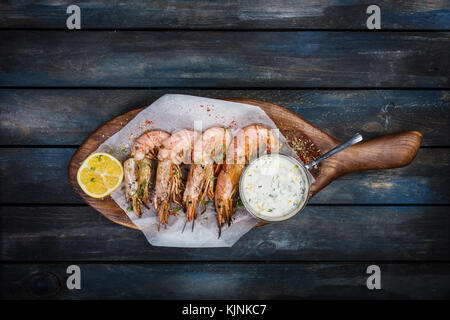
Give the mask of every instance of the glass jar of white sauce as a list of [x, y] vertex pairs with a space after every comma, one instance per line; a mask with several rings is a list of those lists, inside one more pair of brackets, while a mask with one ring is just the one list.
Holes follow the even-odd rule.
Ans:
[[240, 197], [245, 207], [251, 214], [260, 219], [265, 221], [272, 222], [285, 220], [291, 218], [303, 209], [307, 202], [310, 190], [310, 181], [307, 173], [307, 169], [298, 161], [295, 158], [279, 154], [268, 154], [260, 157], [254, 160], [249, 164], [241, 175], [239, 187]]

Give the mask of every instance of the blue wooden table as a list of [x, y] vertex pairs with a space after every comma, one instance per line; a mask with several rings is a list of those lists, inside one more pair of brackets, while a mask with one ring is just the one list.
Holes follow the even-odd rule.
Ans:
[[[0, 293], [4, 299], [283, 299], [310, 298], [425, 299], [450, 297], [449, 203], [450, 5], [448, 1], [357, 1], [344, 0], [303, 3], [287, 0], [265, 1], [142, 1], [77, 1], [81, 11], [81, 30], [67, 30], [67, 8], [73, 1], [1, 2], [0, 8]], [[151, 103], [165, 93], [179, 93], [218, 98], [225, 97], [255, 98], [286, 106], [336, 138], [344, 139], [359, 131], [367, 138], [405, 130], [419, 130], [425, 138], [413, 164], [403, 168], [352, 174], [335, 181], [315, 196], [302, 215], [285, 222], [253, 229], [231, 248], [191, 249], [151, 247], [141, 232], [115, 225], [84, 204], [70, 188], [67, 179], [67, 166], [71, 156], [84, 139], [101, 124], [125, 112]], [[82, 271], [82, 290], [69, 290], [65, 284], [67, 266], [79, 265]], [[366, 28], [367, 8], [371, 3], [380, 5], [382, 30], [370, 31]], [[381, 267], [382, 290], [368, 290], [366, 268], [374, 264]]]

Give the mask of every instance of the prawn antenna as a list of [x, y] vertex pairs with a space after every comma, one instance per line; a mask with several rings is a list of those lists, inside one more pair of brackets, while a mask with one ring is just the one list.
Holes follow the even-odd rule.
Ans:
[[221, 230], [222, 232], [221, 227], [221, 226], [219, 223], [219, 228], [218, 239], [220, 239], [221, 235]]

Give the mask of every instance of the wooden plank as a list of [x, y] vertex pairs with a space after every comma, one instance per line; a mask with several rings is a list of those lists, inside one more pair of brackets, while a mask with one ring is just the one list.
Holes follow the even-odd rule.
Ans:
[[0, 207], [1, 213], [1, 261], [90, 261], [188, 261], [206, 260], [211, 261], [287, 261], [362, 261], [449, 260], [450, 254], [448, 250], [449, 242], [448, 232], [450, 225], [449, 207], [387, 206], [369, 206], [365, 207], [351, 206], [308, 206], [302, 214], [282, 223], [276, 223], [253, 229], [230, 248], [191, 249], [158, 247], [151, 246], [140, 231], [123, 227], [108, 221], [89, 207]]
[[1, 299], [8, 299], [229, 299], [262, 299], [266, 300], [311, 298], [318, 299], [332, 298], [350, 299], [449, 299], [450, 269], [448, 263], [440, 264], [425, 263], [415, 264], [379, 264], [381, 271], [381, 290], [369, 290], [366, 285], [368, 276], [366, 270], [370, 263], [290, 264], [214, 264], [208, 263], [194, 264], [190, 263], [176, 264], [143, 264], [133, 263], [115, 264], [80, 264], [81, 274], [81, 290], [69, 290], [66, 286], [66, 270], [69, 264], [3, 264], [1, 274]]
[[[408, 167], [393, 169], [369, 171], [347, 175], [333, 182], [314, 197], [310, 203], [323, 204], [448, 204], [449, 190], [442, 187], [448, 185], [450, 181], [449, 175], [450, 149], [446, 148], [420, 149], [418, 156]], [[34, 204], [39, 203], [83, 203], [70, 188], [67, 179], [67, 167], [70, 159], [75, 150], [74, 148], [0, 148], [0, 203]]]
[[[197, 0], [191, 1], [173, 0], [169, 2], [160, 0], [152, 1], [134, 0], [121, 4], [105, 0], [75, 2], [81, 9], [81, 23], [83, 29], [113, 28], [111, 29], [154, 28], [231, 29], [265, 29], [269, 28], [298, 29], [366, 29], [367, 9], [371, 2], [364, 3], [345, 0], [298, 3], [292, 0], [267, 1], [263, 0], [250, 1], [246, 0], [214, 1]], [[450, 29], [450, 15], [447, 2], [443, 0], [437, 1], [404, 1], [381, 0], [376, 3], [381, 9], [382, 29], [414, 30], [425, 29]], [[74, 2], [68, 0], [55, 2], [49, 0], [36, 2], [30, 1], [10, 2], [1, 4], [0, 28], [53, 28], [62, 29], [66, 28], [66, 8]]]
[[138, 107], [150, 104], [166, 93], [187, 94], [215, 98], [237, 97], [242, 98], [253, 98], [275, 103], [287, 107], [334, 137], [342, 140], [358, 131], [366, 138], [402, 131], [415, 130], [423, 134], [422, 146], [449, 146], [447, 136], [442, 133], [450, 131], [450, 91], [356, 90], [335, 91], [321, 90], [211, 90], [188, 89], [162, 90], [66, 89], [0, 89], [0, 145], [79, 145], [99, 126], [117, 116]]
[[449, 70], [448, 48], [450, 44], [450, 32], [405, 32], [397, 33], [375, 32], [230, 32], [211, 31], [175, 32], [149, 32], [105, 31], [83, 32], [59, 31], [0, 31], [0, 51], [4, 57], [0, 62], [0, 86], [61, 87], [71, 86], [86, 87], [270, 87], [409, 87], [434, 88], [449, 87], [448, 69]]
[[74, 148], [51, 149], [28, 149], [18, 148], [10, 149], [2, 148], [0, 151], [0, 198], [2, 203], [82, 203], [81, 199], [72, 191], [69, 185], [67, 175], [67, 167], [70, 159], [75, 150]]

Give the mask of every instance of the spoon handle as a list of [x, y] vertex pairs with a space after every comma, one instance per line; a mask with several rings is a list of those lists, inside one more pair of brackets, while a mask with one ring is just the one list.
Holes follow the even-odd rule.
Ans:
[[337, 146], [326, 153], [314, 161], [304, 166], [308, 169], [308, 170], [315, 165], [326, 159], [343, 150], [363, 140], [363, 137], [358, 133], [351, 138], [347, 141]]

